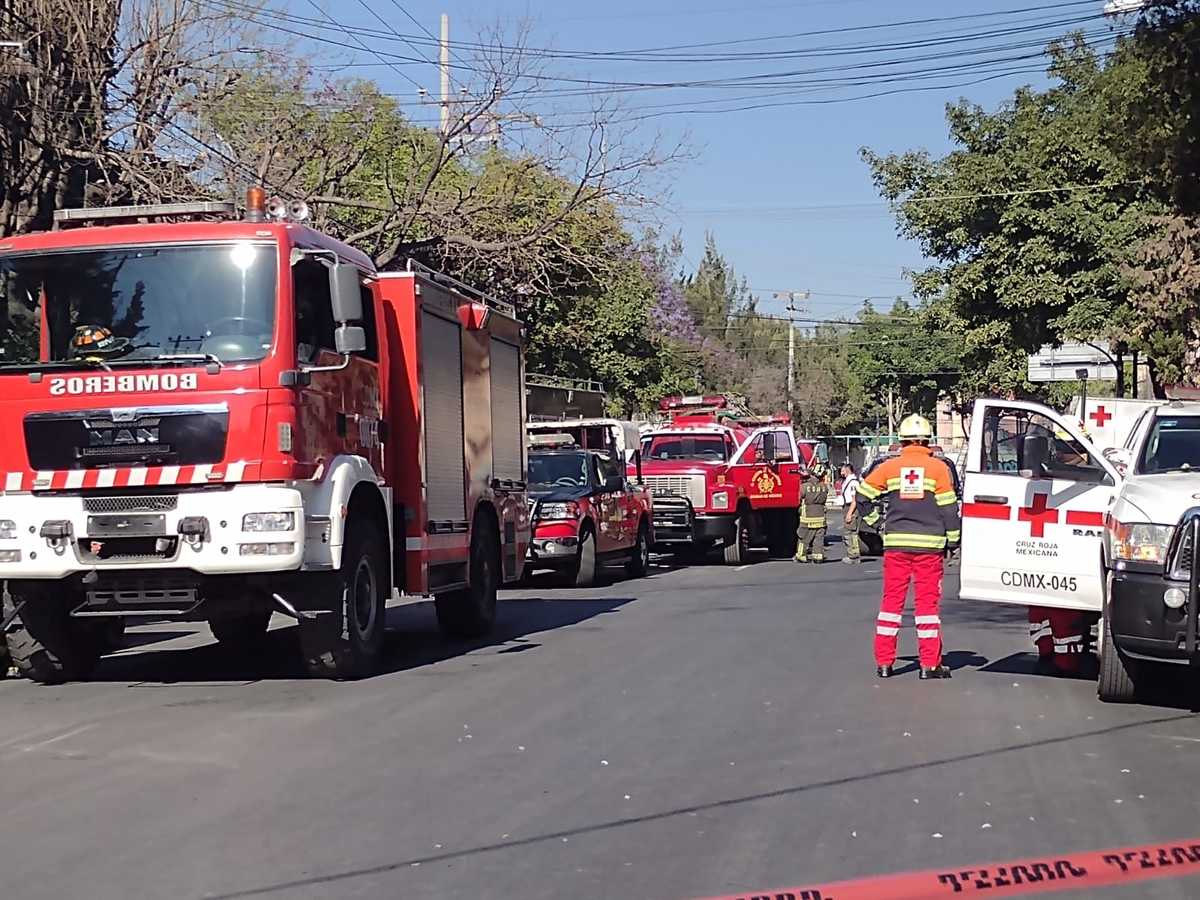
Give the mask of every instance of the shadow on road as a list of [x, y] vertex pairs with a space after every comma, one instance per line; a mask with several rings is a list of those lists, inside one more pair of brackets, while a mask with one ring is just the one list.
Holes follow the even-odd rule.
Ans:
[[[486, 638], [463, 640], [444, 638], [438, 630], [431, 602], [416, 603], [389, 610], [383, 665], [375, 678], [432, 665], [468, 653], [518, 642], [495, 652], [506, 654], [526, 652], [542, 646], [528, 640], [531, 636], [570, 626], [616, 612], [636, 597], [616, 597], [561, 599], [527, 598], [501, 601], [496, 629]], [[295, 625], [270, 631], [256, 652], [237, 652], [213, 643], [185, 649], [157, 649], [149, 642], [135, 652], [106, 657], [93, 675], [91, 681], [175, 683], [225, 681], [242, 682], [264, 680], [307, 678], [300, 652]], [[160, 642], [191, 632], [169, 632], [130, 635], [138, 640]]]

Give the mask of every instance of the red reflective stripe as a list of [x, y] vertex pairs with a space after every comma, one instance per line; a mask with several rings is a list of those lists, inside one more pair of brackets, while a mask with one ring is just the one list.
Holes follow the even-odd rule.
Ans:
[[1071, 510], [1066, 511], [1066, 524], [1088, 526], [1102, 527], [1104, 524], [1104, 513], [1087, 511]]
[[998, 520], [1009, 520], [1011, 511], [1010, 507], [998, 504], [967, 502], [962, 505], [962, 516]]

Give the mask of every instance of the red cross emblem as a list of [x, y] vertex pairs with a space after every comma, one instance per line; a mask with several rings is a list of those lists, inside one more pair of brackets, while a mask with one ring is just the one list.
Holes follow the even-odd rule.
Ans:
[[905, 475], [905, 480], [911, 485], [918, 481], [921, 477], [916, 470], [911, 470]]
[[1112, 414], [1108, 413], [1104, 405], [1100, 405], [1089, 417], [1095, 421], [1097, 427], [1101, 428], [1105, 427], [1106, 423], [1113, 418]]
[[1046, 524], [1057, 524], [1059, 519], [1058, 509], [1048, 508], [1048, 494], [1036, 494], [1033, 498], [1031, 506], [1018, 508], [1018, 520], [1030, 523], [1032, 537], [1044, 538], [1044, 529]]

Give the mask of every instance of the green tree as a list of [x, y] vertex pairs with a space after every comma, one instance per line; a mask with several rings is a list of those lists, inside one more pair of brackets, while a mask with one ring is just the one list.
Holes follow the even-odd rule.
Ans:
[[960, 344], [963, 374], [953, 387], [965, 396], [988, 392], [1031, 393], [1039, 390], [1026, 382], [1026, 356], [1044, 345], [1073, 340], [1109, 342], [1119, 354], [1131, 347], [1130, 332], [1136, 315], [1122, 263], [1131, 247], [1153, 231], [1152, 219], [1163, 207], [1142, 184], [1138, 172], [1110, 141], [1112, 98], [1120, 94], [1131, 74], [1125, 67], [1107, 68], [1078, 36], [1051, 46], [1053, 86], [1042, 92], [1023, 87], [994, 113], [963, 101], [947, 108], [947, 119], [956, 149], [940, 160], [920, 151], [884, 156], [862, 151], [881, 193], [893, 204], [900, 233], [916, 240], [935, 264], [913, 276], [916, 293], [930, 302], [925, 325], [938, 331], [943, 342]]

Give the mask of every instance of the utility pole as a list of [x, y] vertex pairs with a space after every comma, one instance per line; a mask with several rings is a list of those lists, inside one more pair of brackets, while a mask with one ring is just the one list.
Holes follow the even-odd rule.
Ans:
[[440, 129], [443, 136], [448, 135], [450, 131], [450, 79], [449, 22], [449, 15], [443, 12], [441, 19], [440, 57], [439, 61], [440, 77], [441, 112], [440, 117]]
[[894, 400], [894, 388], [889, 384], [888, 391], [888, 398], [887, 402], [888, 412], [888, 421], [889, 443], [893, 440], [895, 429]]
[[801, 291], [775, 292], [774, 298], [778, 300], [787, 300], [788, 322], [788, 351], [787, 374], [787, 412], [789, 419], [793, 419], [794, 403], [795, 373], [795, 351], [796, 313], [801, 311], [797, 305], [797, 301], [803, 302], [809, 298], [811, 292], [804, 290]]

